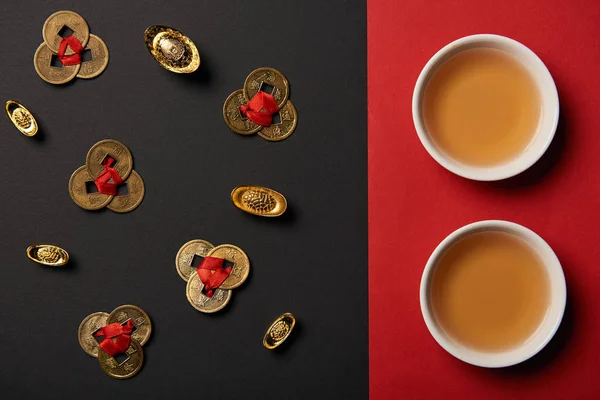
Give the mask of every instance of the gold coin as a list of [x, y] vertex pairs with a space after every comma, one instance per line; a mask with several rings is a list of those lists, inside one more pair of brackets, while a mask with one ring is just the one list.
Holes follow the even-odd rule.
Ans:
[[229, 128], [236, 133], [244, 135], [250, 135], [255, 133], [263, 127], [255, 123], [241, 114], [239, 108], [247, 103], [248, 101], [245, 97], [241, 88], [229, 95], [224, 104], [223, 109], [223, 116]]
[[297, 112], [294, 106], [289, 99], [279, 112], [280, 118], [280, 123], [273, 124], [268, 127], [264, 127], [257, 133], [260, 137], [269, 141], [280, 141], [289, 137], [294, 131], [297, 125]]
[[113, 139], [106, 139], [94, 144], [86, 156], [86, 165], [89, 175], [95, 179], [103, 171], [104, 167], [102, 163], [107, 156], [111, 157], [116, 161], [113, 166], [119, 174], [123, 180], [127, 179], [133, 168], [133, 160], [132, 155], [128, 148], [123, 144]]
[[135, 327], [130, 337], [143, 346], [149, 339], [151, 334], [152, 328], [151, 321], [147, 313], [137, 306], [131, 305], [121, 305], [111, 312], [107, 320], [107, 324], [117, 323], [117, 322], [122, 324], [131, 319]]
[[232, 295], [232, 291], [219, 288], [214, 290], [212, 299], [202, 293], [204, 285], [197, 274], [192, 274], [189, 279], [186, 288], [186, 293], [188, 300], [193, 307], [199, 311], [206, 313], [214, 313], [224, 308], [229, 302]]
[[215, 247], [210, 243], [203, 240], [191, 240], [183, 245], [179, 250], [176, 256], [176, 268], [180, 277], [187, 282], [192, 274], [196, 272], [196, 267], [192, 266], [192, 263], [194, 256], [206, 257], [209, 251]]
[[67, 251], [57, 246], [53, 245], [43, 244], [38, 245], [33, 245], [28, 247], [26, 251], [28, 258], [40, 264], [51, 266], [62, 266], [66, 264], [69, 260], [69, 255]]
[[119, 363], [115, 358], [111, 356], [103, 350], [98, 351], [98, 361], [103, 371], [109, 376], [116, 379], [126, 379], [131, 377], [138, 373], [142, 366], [144, 357], [142, 347], [132, 338], [129, 346], [124, 353], [128, 356], [123, 362]]
[[284, 196], [275, 190], [260, 186], [238, 186], [231, 192], [231, 199], [234, 205], [241, 210], [254, 215], [269, 217], [274, 217], [282, 215], [287, 208], [287, 202]]
[[74, 202], [80, 207], [87, 210], [98, 210], [108, 205], [113, 198], [113, 196], [104, 194], [98, 192], [90, 193], [87, 192], [87, 183], [94, 181], [89, 174], [86, 166], [81, 166], [73, 173], [69, 181], [69, 193]]
[[90, 34], [90, 38], [85, 50], [90, 50], [92, 59], [89, 61], [82, 61], [80, 70], [77, 76], [78, 78], [89, 79], [93, 78], [101, 74], [107, 66], [109, 61], [109, 51], [104, 41], [99, 37], [93, 34]]
[[[64, 37], [60, 35], [62, 30], [68, 28], [73, 31], [73, 35], [77, 38], [83, 47], [87, 45], [89, 38], [89, 28], [85, 19], [75, 12], [66, 10], [62, 10], [54, 13], [48, 17], [43, 26], [42, 31], [42, 35], [45, 43], [53, 53], [57, 53], [61, 42]], [[67, 47], [65, 54], [70, 55], [74, 54], [73, 50]]]
[[230, 290], [239, 287], [248, 278], [250, 267], [250, 262], [245, 252], [239, 247], [229, 244], [225, 244], [214, 247], [206, 256], [213, 257], [222, 258], [233, 264], [233, 266], [230, 274], [218, 288]]
[[5, 108], [7, 114], [15, 126], [19, 131], [25, 135], [30, 137], [35, 135], [38, 131], [38, 126], [37, 122], [32, 114], [28, 109], [18, 102], [13, 100], [6, 101]]
[[119, 213], [126, 213], [131, 211], [138, 207], [142, 203], [145, 193], [145, 185], [140, 175], [133, 169], [129, 177], [124, 182], [127, 187], [128, 193], [126, 194], [115, 196], [107, 206], [109, 210]]
[[[277, 103], [279, 108], [282, 108], [288, 99], [289, 95], [289, 83], [283, 74], [279, 71], [273, 68], [266, 67], [262, 67], [251, 72], [245, 81], [243, 91], [247, 99], [250, 100], [261, 90], [273, 95], [274, 98]], [[266, 89], [266, 84], [273, 87], [272, 91]]]
[[200, 57], [197, 49], [195, 45], [189, 38], [179, 31], [170, 27], [153, 25], [147, 28], [144, 35], [145, 42], [148, 49], [157, 62], [164, 68], [170, 71], [178, 73], [191, 73], [198, 69], [200, 62]]
[[263, 340], [263, 344], [266, 348], [271, 350], [277, 347], [287, 339], [296, 324], [296, 320], [292, 313], [285, 313], [274, 321], [268, 329], [264, 336]]
[[45, 81], [52, 84], [64, 84], [76, 77], [81, 67], [80, 64], [68, 66], [55, 67], [51, 65], [53, 53], [45, 43], [42, 43], [35, 52], [34, 57], [34, 67], [39, 76]]
[[109, 314], [104, 312], [95, 312], [84, 318], [78, 329], [78, 339], [81, 347], [90, 356], [97, 358], [100, 348], [98, 342], [93, 334], [106, 325]]

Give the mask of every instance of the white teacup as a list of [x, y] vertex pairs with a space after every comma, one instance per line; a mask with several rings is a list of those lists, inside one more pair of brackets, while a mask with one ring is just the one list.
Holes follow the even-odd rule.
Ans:
[[[420, 288], [420, 303], [423, 317], [430, 332], [439, 345], [455, 357], [467, 363], [483, 367], [495, 368], [511, 366], [523, 362], [538, 353], [552, 338], [556, 332], [562, 320], [566, 304], [566, 286], [564, 274], [560, 263], [552, 248], [538, 235], [529, 229], [515, 223], [496, 220], [490, 220], [472, 223], [453, 232], [440, 243], [429, 258], [423, 273]], [[522, 344], [504, 351], [496, 352], [483, 352], [467, 347], [448, 336], [438, 325], [430, 301], [430, 288], [432, 276], [440, 258], [448, 248], [458, 240], [470, 234], [482, 231], [501, 231], [513, 234], [519, 237], [535, 250], [541, 259], [546, 270], [549, 281], [550, 295], [548, 310], [540, 324], [533, 334]]]
[[[412, 102], [412, 110], [413, 120], [419, 139], [429, 154], [442, 166], [455, 174], [469, 179], [481, 181], [493, 181], [505, 179], [519, 174], [534, 164], [546, 151], [553, 139], [559, 119], [559, 101], [556, 86], [550, 73], [539, 57], [532, 51], [524, 45], [512, 39], [503, 36], [488, 34], [479, 34], [461, 38], [447, 45], [437, 52], [427, 63], [421, 72], [415, 85]], [[515, 56], [529, 72], [539, 90], [541, 105], [541, 115], [536, 131], [528, 145], [521, 154], [501, 164], [490, 166], [481, 166], [469, 165], [454, 159], [442, 151], [431, 138], [425, 126], [422, 107], [425, 89], [429, 80], [437, 68], [448, 59], [462, 51], [475, 48], [492, 48], [501, 50]]]

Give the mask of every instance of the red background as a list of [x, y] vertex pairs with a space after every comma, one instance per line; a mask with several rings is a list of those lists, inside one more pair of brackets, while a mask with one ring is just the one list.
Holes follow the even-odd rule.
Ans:
[[[368, 0], [369, 153], [369, 248], [370, 390], [372, 399], [440, 399], [444, 398], [489, 399], [600, 399], [600, 266], [599, 201], [600, 177], [597, 173], [600, 156], [600, 2], [593, 0], [496, 0], [474, 1]], [[501, 370], [484, 369], [468, 365], [447, 354], [431, 337], [421, 317], [418, 292], [421, 274], [430, 253], [445, 236], [462, 225], [482, 219], [506, 219], [525, 225], [540, 234], [554, 249], [563, 265], [567, 281], [568, 295], [567, 313], [556, 337], [541, 354], [525, 364]], [[496, 33], [518, 40], [536, 52], [546, 64], [555, 79], [561, 103], [561, 119], [555, 141], [541, 161], [521, 176], [499, 183], [472, 182], [447, 172], [429, 156], [419, 142], [412, 123], [411, 100], [414, 84], [422, 67], [437, 50], [456, 38], [477, 33]]]

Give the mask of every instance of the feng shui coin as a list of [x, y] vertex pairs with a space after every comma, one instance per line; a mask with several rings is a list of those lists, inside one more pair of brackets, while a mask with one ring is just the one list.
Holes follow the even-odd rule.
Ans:
[[62, 65], [59, 67], [52, 66], [52, 56], [57, 57], [56, 56], [45, 43], [42, 43], [35, 52], [34, 57], [34, 67], [39, 76], [45, 81], [52, 84], [64, 84], [76, 77], [81, 67], [80, 64], [69, 66]]
[[250, 135], [255, 133], [263, 127], [255, 123], [241, 114], [239, 108], [247, 103], [248, 101], [245, 97], [242, 88], [232, 93], [226, 100], [223, 107], [223, 116], [229, 128], [236, 133], [244, 135]]
[[55, 245], [42, 244], [38, 245], [33, 245], [28, 247], [26, 251], [28, 258], [40, 264], [48, 266], [64, 266], [69, 260], [69, 255], [67, 251]]
[[224, 244], [215, 247], [209, 252], [207, 256], [212, 257], [222, 258], [233, 264], [232, 269], [230, 274], [220, 286], [219, 288], [228, 290], [236, 288], [243, 284], [249, 275], [250, 265], [249, 259], [244, 251], [238, 247], [230, 244]]
[[287, 208], [287, 202], [284, 196], [275, 190], [260, 186], [239, 186], [234, 189], [231, 194], [231, 199], [234, 205], [241, 210], [251, 214], [259, 216], [272, 217], [279, 216], [283, 214]]
[[296, 323], [295, 317], [290, 313], [285, 313], [276, 319], [271, 325], [268, 329], [263, 339], [263, 344], [266, 348], [271, 350], [277, 347], [286, 340], [292, 331]]
[[281, 109], [288, 99], [289, 95], [289, 83], [283, 74], [274, 68], [265, 67], [261, 67], [250, 73], [245, 82], [243, 90], [245, 95], [248, 100], [252, 99], [260, 90], [272, 94], [279, 107]]
[[203, 293], [204, 285], [197, 274], [192, 274], [187, 284], [186, 293], [188, 300], [193, 307], [199, 311], [206, 313], [214, 313], [224, 308], [229, 302], [232, 295], [232, 291], [219, 288], [214, 290], [213, 296], [211, 299]]
[[260, 137], [269, 141], [280, 141], [286, 139], [293, 133], [297, 125], [297, 113], [295, 107], [289, 99], [280, 111], [279, 110], [280, 122], [275, 124], [273, 124], [267, 127], [263, 127], [258, 133]]
[[126, 359], [120, 363], [113, 357], [101, 349], [98, 353], [98, 360], [101, 367], [104, 372], [111, 377], [117, 379], [126, 379], [131, 377], [138, 373], [142, 366], [144, 357], [142, 348], [132, 336], [129, 347], [125, 350]]
[[107, 139], [99, 142], [92, 146], [86, 157], [86, 166], [91, 177], [96, 178], [101, 173], [104, 168], [103, 162], [108, 155], [113, 158], [116, 162], [112, 165], [120, 175], [123, 180], [127, 179], [133, 168], [133, 160], [132, 155], [128, 148], [123, 144], [113, 139]]
[[113, 198], [113, 196], [104, 194], [97, 192], [88, 193], [87, 188], [88, 183], [94, 181], [89, 174], [86, 166], [81, 166], [73, 173], [69, 181], [69, 193], [74, 202], [80, 207], [87, 210], [98, 210], [108, 205]]
[[5, 108], [7, 114], [17, 129], [26, 136], [30, 137], [35, 135], [38, 131], [38, 126], [37, 122], [32, 114], [28, 109], [18, 102], [13, 100], [6, 101]]
[[203, 240], [191, 240], [183, 245], [179, 250], [176, 256], [176, 268], [180, 277], [187, 282], [192, 274], [196, 272], [196, 267], [191, 265], [195, 255], [197, 256], [205, 258], [211, 249], [215, 248], [212, 244]]
[[127, 187], [127, 193], [115, 196], [107, 206], [109, 210], [119, 213], [126, 213], [131, 211], [138, 207], [142, 203], [145, 193], [145, 188], [144, 183], [140, 175], [133, 169], [129, 177], [123, 182]]
[[94, 333], [106, 325], [109, 314], [104, 312], [95, 312], [84, 318], [78, 329], [78, 337], [80, 345], [87, 354], [97, 359], [100, 348], [98, 342], [94, 336]]
[[122, 305], [113, 310], [108, 317], [107, 324], [115, 323], [117, 322], [122, 324], [131, 319], [135, 326], [135, 327], [131, 335], [131, 338], [143, 346], [149, 339], [152, 329], [151, 321], [148, 315], [139, 307], [132, 305]]
[[90, 38], [85, 50], [91, 50], [91, 60], [82, 62], [80, 71], [77, 75], [78, 78], [91, 79], [101, 74], [107, 66], [109, 61], [109, 51], [104, 41], [99, 37], [93, 34], [90, 34]]
[[200, 62], [200, 57], [197, 49], [195, 45], [189, 38], [179, 31], [170, 27], [153, 25], [147, 28], [144, 35], [145, 42], [148, 49], [157, 62], [164, 68], [175, 73], [191, 73], [198, 69]]
[[[90, 36], [88, 24], [82, 16], [72, 11], [63, 10], [54, 13], [48, 17], [43, 26], [42, 31], [42, 35], [45, 43], [53, 53], [57, 53], [61, 42], [64, 37], [68, 36], [69, 30], [72, 31], [72, 35], [76, 37], [84, 48], [87, 44]], [[65, 54], [70, 55], [74, 54], [73, 50], [68, 48]]]

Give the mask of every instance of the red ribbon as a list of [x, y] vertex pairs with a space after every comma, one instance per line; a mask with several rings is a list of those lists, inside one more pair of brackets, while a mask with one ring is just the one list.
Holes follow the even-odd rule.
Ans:
[[231, 267], [223, 268], [224, 259], [215, 257], [205, 257], [204, 259], [196, 271], [205, 288], [206, 294], [209, 298], [213, 298], [214, 290], [219, 287], [231, 273]]
[[[81, 63], [81, 53], [83, 52], [84, 48], [78, 39], [73, 35], [63, 38], [60, 43], [58, 53], [58, 57], [61, 62], [64, 66], [68, 66], [77, 65]], [[74, 54], [66, 56], [65, 53], [69, 46], [74, 52]]]
[[240, 107], [239, 109], [241, 113], [253, 122], [259, 125], [269, 127], [272, 123], [272, 116], [280, 110], [277, 103], [272, 95], [262, 91], [259, 91], [247, 104]]
[[[104, 165], [104, 169], [94, 181], [95, 184], [99, 193], [116, 196], [118, 194], [117, 187], [123, 183], [123, 179], [120, 176], [116, 169], [111, 166], [115, 160], [109, 156], [105, 158], [102, 164]], [[112, 182], [107, 182], [111, 179], [112, 177]]]
[[[97, 337], [103, 336], [105, 338], [98, 344], [105, 352], [114, 357], [115, 355], [125, 353], [130, 344], [131, 335], [130, 335], [134, 327], [133, 321], [129, 320], [124, 324], [118, 323], [114, 323], [104, 326], [93, 335]], [[117, 338], [114, 341], [113, 338]]]

